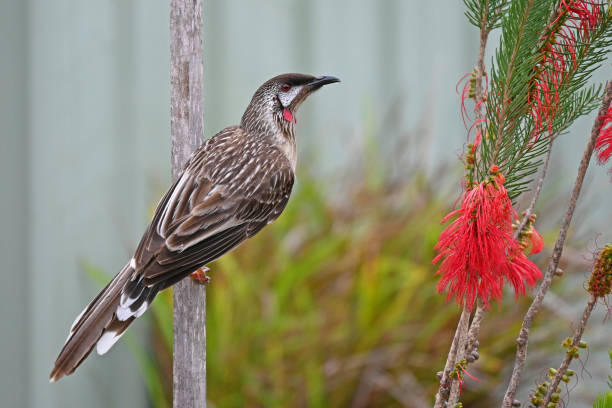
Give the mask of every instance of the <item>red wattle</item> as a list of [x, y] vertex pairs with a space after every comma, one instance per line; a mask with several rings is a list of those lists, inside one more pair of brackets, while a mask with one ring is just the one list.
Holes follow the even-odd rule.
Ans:
[[292, 113], [289, 109], [285, 108], [284, 108], [283, 112], [283, 116], [286, 121], [289, 122], [294, 121], [294, 118]]

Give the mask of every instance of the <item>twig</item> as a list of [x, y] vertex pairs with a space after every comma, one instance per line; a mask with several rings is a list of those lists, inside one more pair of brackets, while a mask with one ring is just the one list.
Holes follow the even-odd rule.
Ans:
[[[489, 1], [487, 0], [485, 3], [480, 24], [480, 40], [475, 77], [474, 99], [476, 103], [475, 112], [475, 123], [476, 123], [481, 136], [483, 135], [485, 118], [486, 112], [483, 114], [484, 96], [485, 98], [482, 82], [483, 78], [486, 73], [484, 63], [484, 57], [489, 34], [491, 30], [487, 27], [487, 23], [489, 8]], [[477, 154], [476, 161], [480, 160], [481, 149], [477, 149]], [[473, 168], [477, 168], [477, 163], [475, 163]]]
[[[457, 347], [457, 351], [453, 368], [457, 369], [457, 364], [465, 358], [466, 346], [468, 338], [469, 320], [470, 313], [466, 307], [464, 307], [458, 328], [459, 336]], [[460, 387], [460, 377], [463, 373], [458, 372], [456, 378], [451, 379], [451, 388], [447, 403], [447, 407], [454, 407], [459, 400], [461, 390]]]
[[[584, 310], [579, 324], [574, 333], [570, 347], [570, 348], [579, 347], [586, 325], [597, 302], [597, 298], [591, 294], [588, 302]], [[552, 394], [557, 388], [561, 380], [566, 373], [571, 362], [574, 357], [573, 354], [568, 352], [565, 357], [562, 363], [558, 369], [544, 397], [542, 406], [546, 407], [550, 401]]]
[[475, 345], [477, 341], [481, 325], [486, 309], [481, 301], [479, 301], [474, 316], [471, 321], [469, 330], [468, 335], [466, 347], [466, 355], [471, 354], [474, 349]]
[[520, 380], [526, 357], [529, 332], [535, 317], [539, 311], [544, 297], [550, 286], [558, 266], [563, 250], [567, 234], [582, 186], [587, 169], [593, 153], [594, 146], [602, 124], [602, 119], [609, 107], [612, 99], [612, 81], [609, 81], [606, 87], [601, 107], [593, 125], [590, 137], [582, 157], [568, 207], [544, 277], [531, 305], [525, 315], [517, 341], [517, 350], [512, 375], [502, 403], [502, 407], [510, 408], [514, 399]]
[[526, 211], [521, 222], [515, 232], [514, 238], [518, 240], [519, 239], [533, 212], [536, 203], [539, 197], [547, 171], [549, 164], [554, 138], [551, 137], [547, 154], [543, 165], [541, 174], [538, 180], [536, 188], [533, 196], [529, 206]]
[[487, 0], [484, 7], [484, 11], [482, 14], [480, 33], [480, 42], [476, 69], [475, 95], [475, 99], [478, 105], [475, 113], [477, 125], [482, 128], [482, 121], [483, 117], [481, 100], [482, 102], [484, 92], [482, 84], [482, 79], [485, 74], [484, 57], [488, 36], [490, 31], [487, 27], [487, 18], [489, 1]]
[[459, 344], [462, 334], [461, 330], [465, 327], [469, 319], [470, 314], [467, 309], [464, 307], [460, 318], [457, 327], [449, 352], [446, 362], [445, 367], [440, 380], [440, 386], [436, 398], [434, 408], [445, 408], [447, 405], [447, 401], [451, 391], [450, 382], [450, 373], [455, 366], [457, 359]]

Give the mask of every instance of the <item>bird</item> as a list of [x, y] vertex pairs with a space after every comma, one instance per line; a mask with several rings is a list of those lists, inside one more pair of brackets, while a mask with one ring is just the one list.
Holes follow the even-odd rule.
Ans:
[[155, 212], [132, 257], [120, 271], [77, 317], [70, 328], [68, 337], [55, 362], [49, 377], [51, 383], [72, 373], [90, 354], [95, 346], [98, 354], [103, 355], [117, 342], [131, 323], [145, 312], [157, 294], [190, 275], [201, 276], [206, 265], [233, 249], [279, 217], [288, 202], [294, 182], [297, 159], [297, 150], [294, 126], [297, 122], [295, 115], [302, 102], [311, 94], [325, 85], [341, 81], [333, 76], [317, 76], [295, 73], [288, 73], [273, 77], [261, 85], [254, 94], [241, 119], [240, 125], [227, 127], [204, 142], [190, 157], [179, 176], [158, 203]]

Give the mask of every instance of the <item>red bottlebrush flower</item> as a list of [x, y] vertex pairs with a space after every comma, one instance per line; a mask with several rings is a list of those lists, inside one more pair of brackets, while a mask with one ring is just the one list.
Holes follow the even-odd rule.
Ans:
[[547, 26], [541, 39], [543, 44], [540, 51], [541, 57], [536, 67], [536, 74], [532, 81], [532, 89], [528, 95], [529, 113], [533, 120], [532, 138], [535, 143], [545, 128], [551, 133], [552, 125], [560, 110], [560, 99], [559, 90], [570, 78], [572, 73], [577, 67], [576, 53], [578, 44], [588, 41], [602, 20], [601, 5], [597, 2], [582, 0], [560, 0], [556, 19]]
[[464, 193], [460, 207], [446, 216], [441, 222], [456, 217], [454, 221], [442, 232], [435, 248], [439, 253], [432, 263], [441, 262], [437, 274], [442, 275], [437, 287], [439, 292], [448, 291], [447, 299], [454, 296], [458, 302], [471, 309], [478, 297], [487, 307], [491, 298], [498, 300], [502, 297], [502, 288], [505, 280], [513, 285], [516, 295], [525, 294], [525, 286], [533, 286], [541, 276], [540, 270], [524, 255], [521, 244], [513, 237], [512, 221], [516, 216], [504, 185], [505, 179], [494, 165], [491, 170], [493, 177], [470, 188]]
[[583, 0], [574, 0], [572, 1], [562, 1], [560, 7], [565, 7], [569, 13], [571, 23], [581, 32], [582, 36], [587, 38], [595, 29], [600, 22], [602, 18], [598, 2]]
[[606, 163], [612, 156], [612, 107], [611, 105], [606, 114], [602, 119], [602, 124], [600, 130], [600, 132], [595, 145], [595, 149], [597, 153], [597, 157], [600, 164]]

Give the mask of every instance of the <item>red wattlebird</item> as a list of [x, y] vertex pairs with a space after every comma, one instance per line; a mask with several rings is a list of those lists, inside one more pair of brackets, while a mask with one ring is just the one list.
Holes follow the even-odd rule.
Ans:
[[340, 81], [332, 76], [317, 77], [301, 74], [283, 74], [268, 80], [255, 93], [242, 118], [240, 125], [226, 128], [205, 142], [190, 158], [178, 179], [160, 201], [154, 215], [133, 256], [126, 265], [93, 300], [74, 321], [65, 344], [58, 357], [50, 376], [51, 382], [72, 373], [90, 353], [95, 346], [98, 354], [106, 353], [134, 320], [145, 312], [157, 294], [229, 251], [276, 219], [286, 206], [293, 186], [296, 163], [295, 114], [301, 103], [312, 93], [324, 85]]

